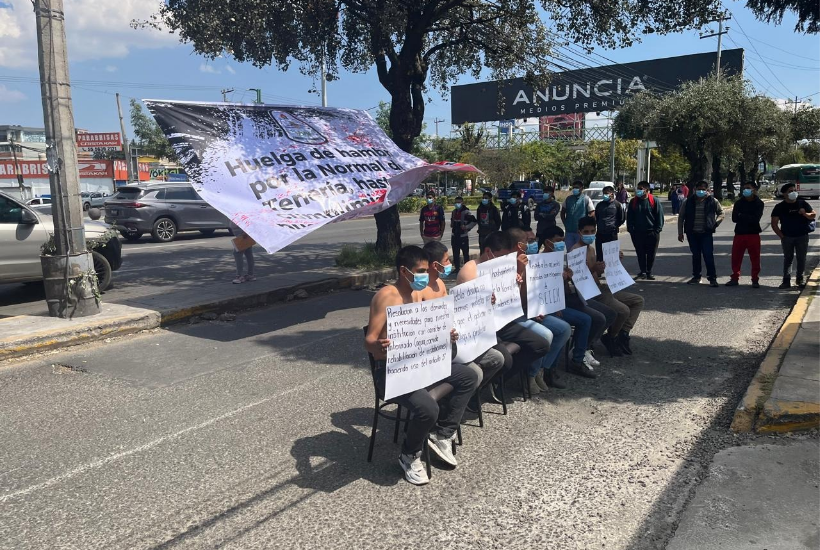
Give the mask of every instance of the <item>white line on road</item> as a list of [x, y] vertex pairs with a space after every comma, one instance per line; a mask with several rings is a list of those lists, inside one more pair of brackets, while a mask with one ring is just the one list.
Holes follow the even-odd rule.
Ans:
[[271, 401], [285, 396], [310, 386], [325, 378], [335, 375], [335, 372], [329, 372], [315, 378], [311, 381], [296, 386], [290, 389], [243, 406], [218, 416], [209, 419], [199, 424], [185, 428], [175, 433], [163, 436], [143, 445], [85, 464], [60, 475], [51, 478], [41, 483], [4, 495], [0, 496], [0, 503], [44, 489], [86, 472], [100, 468], [110, 463], [153, 448], [167, 441], [178, 438], [188, 433], [205, 428], [223, 420], [228, 419], [248, 410]]

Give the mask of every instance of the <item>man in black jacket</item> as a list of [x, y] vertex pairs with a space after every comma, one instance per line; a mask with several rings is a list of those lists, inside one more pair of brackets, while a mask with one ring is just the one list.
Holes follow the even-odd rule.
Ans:
[[630, 234], [636, 253], [640, 270], [636, 278], [640, 279], [655, 280], [652, 271], [664, 223], [664, 213], [660, 202], [652, 195], [649, 183], [645, 181], [640, 181], [637, 186], [635, 197], [631, 200], [627, 210], [627, 229]]
[[781, 188], [781, 194], [785, 199], [772, 210], [771, 228], [780, 238], [784, 255], [783, 272], [783, 281], [779, 289], [791, 289], [791, 268], [795, 255], [797, 256], [796, 277], [796, 283], [798, 287], [804, 287], [804, 273], [809, 241], [809, 234], [813, 229], [810, 223], [816, 220], [816, 215], [809, 203], [800, 198], [794, 183], [786, 183]]
[[483, 196], [481, 203], [478, 207], [476, 213], [478, 224], [479, 250], [483, 252], [484, 246], [484, 242], [487, 236], [496, 231], [499, 231], [501, 226], [501, 216], [499, 210], [493, 202], [492, 193], [486, 192]]
[[597, 234], [595, 242], [597, 261], [603, 261], [603, 244], [610, 242], [617, 241], [620, 228], [625, 223], [625, 217], [622, 205], [615, 198], [615, 190], [613, 186], [607, 186], [603, 188], [603, 199], [595, 206], [595, 216], [597, 224]]
[[678, 241], [683, 242], [685, 233], [692, 254], [693, 266], [693, 277], [686, 283], [692, 285], [700, 284], [702, 271], [701, 255], [706, 264], [707, 277], [711, 287], [718, 287], [714, 256], [714, 245], [713, 236], [717, 228], [724, 218], [724, 214], [720, 202], [708, 193], [709, 183], [703, 180], [696, 183], [694, 196], [687, 198], [682, 204], [678, 219]]
[[462, 264], [460, 256], [463, 256], [465, 263], [470, 260], [469, 249], [469, 237], [468, 233], [476, 224], [476, 219], [471, 213], [469, 209], [463, 204], [463, 198], [459, 196], [455, 198], [455, 207], [451, 215], [451, 224], [452, 232], [451, 245], [453, 265], [456, 272], [460, 270]]
[[757, 196], [755, 183], [748, 182], [743, 185], [741, 197], [734, 205], [732, 213], [732, 221], [736, 224], [732, 247], [731, 263], [732, 267], [732, 276], [725, 286], [738, 286], [743, 258], [748, 249], [751, 264], [751, 279], [753, 288], [759, 288], [759, 274], [761, 270], [760, 256], [761, 252], [761, 241], [760, 234], [762, 230], [760, 223], [764, 210], [764, 202]]
[[502, 223], [501, 225], [502, 231], [507, 229], [529, 227], [531, 220], [531, 215], [526, 203], [521, 200], [521, 193], [518, 191], [513, 191], [507, 202], [502, 208]]

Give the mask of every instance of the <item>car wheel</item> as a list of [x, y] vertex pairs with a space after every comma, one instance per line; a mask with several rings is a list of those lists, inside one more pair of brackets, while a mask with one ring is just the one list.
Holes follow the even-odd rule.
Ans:
[[207, 236], [212, 236], [215, 232], [217, 230], [213, 229], [203, 229], [199, 230], [202, 235]]
[[91, 205], [90, 204], [89, 202], [85, 202], [84, 204], [83, 202], [83, 211], [87, 211], [89, 210]]
[[130, 242], [135, 242], [139, 240], [143, 236], [143, 232], [137, 232], [131, 233], [123, 231], [120, 232], [120, 233], [124, 239]]
[[92, 256], [94, 265], [94, 269], [97, 277], [99, 291], [102, 292], [109, 288], [111, 284], [112, 274], [112, 269], [110, 264], [106, 258], [98, 252], [92, 250]]
[[177, 232], [177, 226], [172, 219], [164, 217], [157, 219], [153, 226], [152, 235], [155, 242], [164, 243], [173, 241]]

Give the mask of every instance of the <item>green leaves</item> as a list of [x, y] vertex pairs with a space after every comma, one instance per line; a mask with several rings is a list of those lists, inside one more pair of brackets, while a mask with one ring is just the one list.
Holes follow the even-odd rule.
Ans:
[[130, 117], [132, 126], [134, 129], [136, 140], [142, 153], [159, 159], [164, 158], [171, 160], [176, 160], [176, 154], [160, 128], [156, 123], [153, 118], [144, 112], [141, 104], [135, 99], [130, 99], [130, 108], [131, 112]]

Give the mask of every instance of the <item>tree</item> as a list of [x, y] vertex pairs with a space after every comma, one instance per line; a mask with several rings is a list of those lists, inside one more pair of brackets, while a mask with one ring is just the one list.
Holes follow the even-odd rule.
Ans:
[[669, 147], [664, 150], [656, 149], [651, 149], [651, 163], [650, 168], [653, 179], [657, 179], [659, 182], [667, 184], [685, 179], [688, 174], [689, 166], [687, 162], [676, 148]]
[[[467, 73], [477, 79], [486, 73], [494, 79], [524, 74], [531, 82], [545, 83], [546, 77], [536, 77], [551, 63], [553, 42], [564, 40], [588, 47], [596, 43], [608, 47], [631, 45], [642, 32], [665, 33], [699, 27], [718, 13], [720, 0], [689, 0], [683, 9], [674, 0], [625, 0], [616, 6], [591, 0], [567, 3], [551, 0], [429, 0], [414, 2], [402, 0], [249, 0], [238, 2], [219, 0], [165, 0], [151, 21], [136, 24], [159, 26], [178, 34], [183, 42], [190, 42], [197, 53], [213, 58], [225, 54], [260, 67], [272, 64], [285, 71], [295, 62], [305, 74], [317, 74], [322, 61], [333, 79], [341, 69], [363, 73], [375, 66], [379, 81], [392, 97], [389, 118], [393, 141], [403, 150], [411, 152], [414, 139], [422, 133], [426, 91], [432, 87], [446, 94], [452, 81]], [[376, 214], [378, 249], [384, 251], [400, 246], [400, 225], [396, 207]]]
[[143, 111], [141, 104], [135, 99], [130, 99], [130, 117], [136, 140], [138, 146], [142, 152], [159, 159], [163, 158], [176, 161], [176, 154], [161, 129], [153, 119]]
[[796, 13], [798, 20], [795, 26], [795, 32], [804, 32], [808, 34], [815, 34], [820, 32], [820, 4], [815, 0], [747, 0], [746, 6], [755, 14], [757, 18], [768, 23], [780, 24], [786, 11], [791, 11]]
[[[737, 169], [741, 186], [748, 181], [756, 182], [757, 178], [758, 167], [761, 160], [770, 159], [780, 152], [788, 149], [793, 131], [791, 127], [789, 115], [781, 110], [771, 99], [760, 96], [752, 96], [743, 98], [740, 111], [740, 117], [735, 127], [734, 137], [739, 154]], [[727, 177], [727, 187], [729, 192], [733, 195], [733, 187], [729, 187], [729, 181]]]

